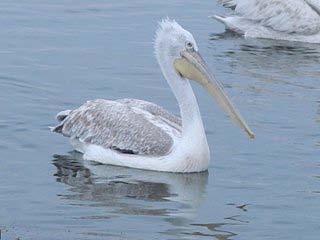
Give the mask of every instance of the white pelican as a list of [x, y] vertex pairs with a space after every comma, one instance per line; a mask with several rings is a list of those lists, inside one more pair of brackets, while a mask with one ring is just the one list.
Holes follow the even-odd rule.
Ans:
[[233, 9], [236, 15], [226, 17], [215, 15], [214, 18], [225, 24], [226, 28], [236, 32], [242, 34], [246, 37], [259, 38], [267, 38], [280, 40], [297, 41], [313, 43], [320, 43], [320, 0], [217, 0], [226, 7]]
[[206, 88], [233, 120], [253, 138], [254, 134], [247, 125], [224, 92], [221, 85], [209, 72], [204, 61], [199, 54], [197, 45], [192, 35], [173, 20], [166, 19], [162, 21], [156, 33], [155, 46], [155, 54], [162, 71], [176, 98], [180, 107], [181, 119], [173, 115], [154, 103], [133, 99], [122, 99], [113, 101], [100, 99], [87, 102], [75, 110], [68, 110], [58, 113], [57, 118], [61, 123], [51, 130], [71, 138], [71, 143], [75, 150], [84, 153], [84, 159], [96, 161], [102, 163], [151, 170], [174, 172], [198, 172], [207, 170], [210, 156], [209, 149], [197, 102], [190, 84], [189, 80], [194, 80]]

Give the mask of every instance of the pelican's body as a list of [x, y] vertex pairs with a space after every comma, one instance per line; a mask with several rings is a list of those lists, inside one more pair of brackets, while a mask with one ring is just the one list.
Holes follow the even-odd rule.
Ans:
[[190, 33], [185, 30], [174, 21], [163, 20], [156, 35], [155, 48], [156, 56], [163, 73], [175, 95], [180, 107], [181, 118], [171, 114], [161, 107], [153, 103], [135, 99], [122, 99], [114, 101], [100, 99], [88, 102], [77, 109], [63, 111], [56, 116], [61, 123], [52, 130], [70, 138], [74, 148], [83, 153], [85, 159], [97, 161], [103, 163], [151, 170], [175, 172], [198, 172], [206, 170], [209, 164], [210, 154], [197, 102], [188, 79], [194, 79], [207, 88], [209, 92], [215, 96], [220, 104], [249, 134], [253, 135], [224, 93], [218, 82], [211, 81], [203, 62], [199, 57], [195, 41]]
[[238, 33], [242, 34], [246, 37], [259, 38], [267, 38], [280, 40], [297, 41], [312, 43], [320, 43], [320, 0], [217, 0], [226, 7], [233, 9], [236, 14], [228, 17], [218, 16], [213, 17], [226, 25], [227, 28]]
[[182, 128], [181, 119], [169, 113], [161, 107], [149, 102], [135, 99], [123, 99], [112, 101], [102, 99], [98, 99], [93, 101], [89, 101], [79, 108], [69, 112], [65, 116], [66, 112], [58, 113], [58, 118], [62, 119], [63, 126], [56, 126], [56, 131], [60, 132], [64, 135], [70, 137], [74, 149], [83, 153], [85, 159], [97, 161], [103, 163], [145, 169], [162, 171], [183, 172], [199, 172], [207, 169], [209, 162], [209, 150], [202, 126], [202, 122], [198, 122], [193, 127], [198, 128], [188, 132], [189, 136], [182, 137]]

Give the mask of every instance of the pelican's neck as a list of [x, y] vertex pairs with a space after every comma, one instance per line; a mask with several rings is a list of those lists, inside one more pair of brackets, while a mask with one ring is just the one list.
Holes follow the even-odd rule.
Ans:
[[163, 64], [160, 63], [162, 71], [176, 98], [179, 105], [182, 122], [182, 129], [183, 137], [194, 130], [203, 137], [204, 135], [203, 125], [199, 109], [198, 104], [190, 83], [188, 79], [181, 79], [175, 71], [172, 63], [171, 65], [169, 60], [166, 62], [170, 64]]

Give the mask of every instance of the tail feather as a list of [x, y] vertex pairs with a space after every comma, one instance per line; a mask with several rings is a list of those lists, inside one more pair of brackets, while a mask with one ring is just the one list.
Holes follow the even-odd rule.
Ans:
[[70, 114], [71, 110], [65, 110], [60, 112], [56, 115], [56, 119], [61, 122]]
[[227, 25], [226, 18], [226, 17], [218, 15], [214, 15], [211, 17], [222, 23], [226, 25]]
[[61, 133], [62, 135], [63, 124], [64, 126], [64, 121], [69, 114], [70, 114], [71, 110], [65, 110], [60, 112], [56, 115], [56, 119], [60, 122], [57, 126], [51, 127], [49, 127], [50, 131], [52, 132]]
[[49, 127], [49, 128], [51, 132], [62, 133], [63, 123], [60, 124], [54, 127]]
[[212, 16], [212, 17], [225, 25], [226, 29], [241, 35], [245, 34], [245, 29], [249, 28], [252, 25], [250, 21], [247, 20], [240, 17], [234, 16], [236, 17], [227, 17], [216, 15]]

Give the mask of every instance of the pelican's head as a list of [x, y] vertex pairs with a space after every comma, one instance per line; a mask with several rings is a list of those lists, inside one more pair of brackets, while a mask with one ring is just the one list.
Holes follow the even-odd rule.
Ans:
[[155, 46], [155, 53], [158, 61], [165, 75], [166, 75], [166, 70], [172, 69], [178, 81], [186, 81], [186, 79], [193, 80], [202, 85], [215, 99], [221, 107], [230, 117], [230, 118], [246, 131], [250, 138], [254, 138], [254, 134], [248, 126], [224, 91], [222, 85], [209, 71], [205, 62], [199, 53], [197, 44], [191, 33], [184, 29], [174, 20], [165, 19], [160, 22], [159, 27], [156, 33]]
[[173, 20], [165, 19], [160, 22], [158, 30], [156, 31], [155, 44], [155, 53], [158, 60], [160, 62], [166, 58], [165, 60], [172, 63], [176, 59], [180, 57], [180, 53], [185, 50], [193, 47], [198, 52], [198, 48], [194, 39], [191, 33], [182, 28], [177, 22]]

